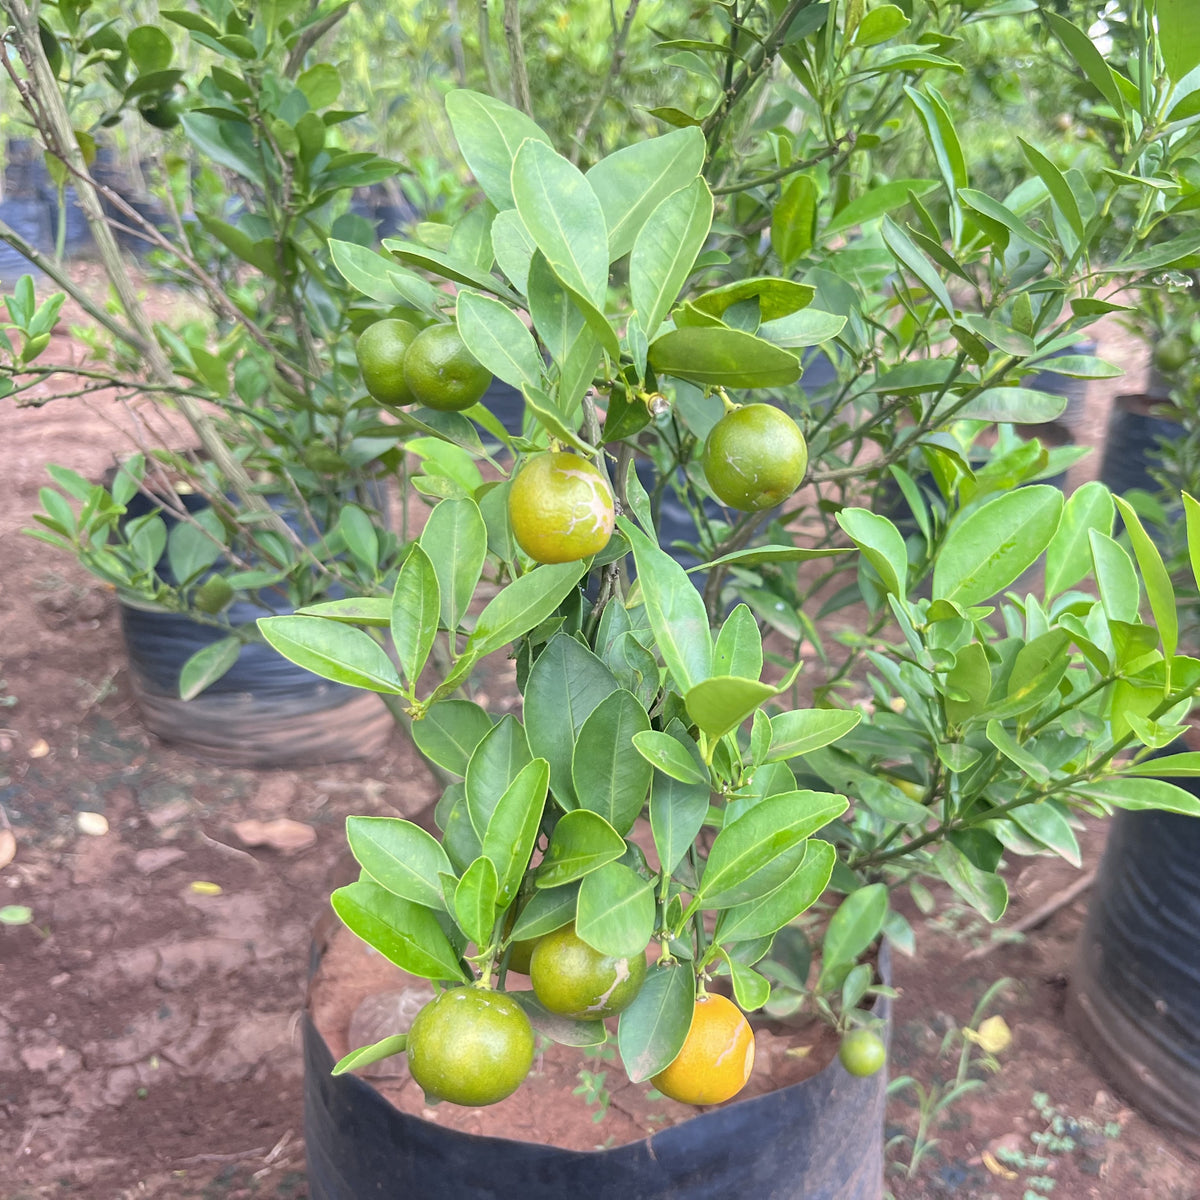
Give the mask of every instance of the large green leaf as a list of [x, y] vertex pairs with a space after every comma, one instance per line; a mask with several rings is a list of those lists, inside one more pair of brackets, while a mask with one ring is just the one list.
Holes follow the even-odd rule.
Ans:
[[434, 568], [439, 588], [441, 620], [446, 629], [457, 629], [472, 599], [486, 559], [487, 549], [487, 530], [478, 506], [472, 498], [445, 498], [430, 512], [419, 541]]
[[950, 842], [944, 842], [934, 854], [934, 863], [940, 875], [958, 896], [992, 922], [999, 920], [1007, 907], [1008, 895], [1006, 884], [1000, 876], [983, 870], [974, 864], [957, 846]]
[[450, 92], [446, 98], [446, 109], [454, 134], [464, 158], [485, 194], [498, 210], [511, 209], [514, 203], [511, 182], [513, 162], [519, 147], [528, 138], [550, 146], [550, 139], [529, 117], [501, 101], [477, 92], [461, 89]]
[[633, 742], [634, 746], [647, 762], [664, 774], [680, 782], [692, 784], [703, 784], [707, 787], [708, 775], [694, 743], [686, 747], [679, 739], [664, 731], [651, 730], [634, 735]]
[[697, 127], [673, 130], [659, 137], [638, 142], [610, 154], [590, 168], [586, 177], [601, 204], [608, 232], [610, 261], [616, 261], [632, 249], [639, 230], [664, 197], [690, 184], [698, 175], [703, 165], [705, 153], [705, 138]]
[[494, 375], [515, 388], [540, 386], [543, 378], [543, 362], [533, 338], [526, 326], [512, 309], [500, 301], [476, 292], [462, 290], [458, 294], [456, 312], [459, 332], [467, 348], [476, 359]]
[[694, 298], [691, 302], [694, 310], [719, 318], [730, 308], [750, 300], [757, 300], [760, 321], [778, 323], [806, 309], [815, 295], [815, 287], [807, 283], [770, 276], [756, 276], [714, 288]]
[[679, 1055], [690, 1029], [694, 1010], [695, 992], [695, 976], [688, 966], [675, 963], [660, 963], [650, 970], [634, 1002], [621, 1015], [618, 1031], [618, 1046], [627, 1076], [634, 1083], [643, 1082], [667, 1067]]
[[1161, 779], [1147, 778], [1120, 778], [1101, 780], [1086, 784], [1075, 785], [1072, 790], [1078, 795], [1110, 805], [1129, 810], [1158, 810], [1200, 817], [1200, 799], [1193, 793]]
[[716, 739], [737, 728], [765, 702], [777, 694], [776, 688], [756, 680], [727, 675], [710, 677], [689, 689], [685, 696], [685, 704], [688, 714], [698, 727], [711, 738]]
[[396, 896], [370, 880], [360, 880], [334, 891], [331, 900], [334, 910], [348, 928], [403, 970], [420, 977], [438, 981], [464, 982], [468, 976], [433, 912], [429, 909]]
[[472, 753], [465, 772], [464, 785], [468, 812], [473, 828], [481, 839], [485, 834], [499, 800], [532, 759], [524, 729], [512, 714], [505, 714], [479, 741]]
[[381, 646], [361, 630], [336, 622], [308, 616], [289, 615], [258, 619], [258, 626], [267, 642], [284, 657], [315, 674], [332, 681], [381, 693], [403, 695], [404, 686], [391, 661]]
[[1137, 622], [1140, 602], [1140, 590], [1135, 567], [1127, 552], [1112, 538], [1094, 529], [1089, 532], [1095, 577], [1104, 611], [1110, 621], [1118, 621], [1131, 624]]
[[651, 783], [652, 767], [639, 753], [633, 753], [633, 737], [650, 731], [650, 720], [643, 706], [631, 692], [621, 689], [606, 697], [592, 712], [581, 727], [573, 753], [572, 774], [575, 794], [581, 807], [599, 813], [622, 835], [627, 834], [642, 811]]
[[886, 884], [878, 883], [859, 888], [847, 895], [831, 917], [824, 936], [822, 948], [823, 974], [855, 961], [879, 937], [889, 907]]
[[1050, 486], [1035, 485], [1021, 488], [992, 500], [953, 525], [934, 564], [933, 599], [947, 599], [965, 607], [982, 603], [1010, 584], [1040, 556], [1057, 530], [1063, 509], [1062, 493]]
[[907, 596], [908, 557], [904, 539], [894, 525], [884, 517], [862, 508], [844, 508], [837, 515], [837, 521], [878, 573], [886, 590], [901, 599]]
[[[672, 873], [693, 845], [707, 816], [711, 798], [711, 790], [706, 776], [696, 779], [682, 779], [657, 769], [653, 777], [649, 807], [649, 818], [656, 851], [662, 870]], [[688, 736], [680, 724], [674, 723], [679, 739]]]
[[719, 631], [714, 648], [712, 669], [717, 676], [728, 675], [757, 681], [763, 669], [763, 647], [762, 636], [756, 620], [748, 607], [742, 602], [732, 610]]
[[358, 244], [330, 239], [329, 244], [333, 264], [352, 287], [369, 297], [389, 306], [407, 305], [419, 297], [421, 301], [416, 306], [432, 316], [437, 314], [438, 293], [431, 285], [415, 276], [409, 280], [397, 281], [394, 259]]
[[1132, 506], [1122, 497], [1116, 497], [1116, 503], [1119, 508], [1139, 566], [1166, 660], [1170, 663], [1178, 646], [1179, 628], [1175, 592], [1161, 554], [1147, 533]]
[[1112, 495], [1101, 482], [1090, 481], [1079, 488], [1067, 499], [1061, 523], [1046, 551], [1045, 596], [1049, 599], [1077, 583], [1089, 573], [1093, 566], [1089, 533], [1094, 529], [1106, 535], [1111, 535], [1115, 513]]
[[481, 856], [475, 859], [459, 881], [453, 895], [454, 915], [459, 926], [469, 939], [479, 947], [485, 947], [490, 944], [495, 923], [499, 885], [495, 866], [489, 858]]
[[770, 742], [763, 762], [776, 762], [807, 754], [838, 740], [857, 726], [862, 718], [862, 712], [855, 710], [814, 709], [787, 711], [770, 718]]
[[493, 251], [496, 263], [518, 291], [527, 295], [530, 264], [537, 247], [514, 208], [499, 211], [492, 224], [491, 231]]
[[1156, 8], [1163, 59], [1171, 79], [1177, 83], [1200, 63], [1200, 14], [1189, 0], [1157, 0]]
[[1056, 420], [1066, 409], [1067, 397], [1022, 387], [998, 387], [985, 389], [955, 412], [959, 418], [1023, 424], [1040, 424]]
[[658, 330], [691, 272], [696, 259], [708, 236], [713, 216], [713, 198], [704, 180], [698, 178], [687, 187], [668, 195], [651, 213], [637, 236], [630, 259], [630, 291], [633, 304], [646, 337], [651, 339]]
[[347, 841], [355, 858], [372, 879], [392, 894], [431, 909], [445, 909], [445, 901], [441, 876], [454, 874], [446, 852], [433, 836], [411, 822], [397, 818], [383, 817], [349, 816], [346, 822]]
[[920, 198], [939, 186], [937, 181], [926, 179], [896, 179], [870, 188], [835, 214], [823, 228], [823, 236], [827, 237], [834, 233], [868, 223], [893, 212], [909, 203], [909, 192]]
[[795, 382], [801, 375], [801, 366], [796, 356], [754, 335], [730, 328], [680, 328], [659, 336], [649, 347], [649, 362], [656, 372], [703, 385], [742, 388], [780, 387]]
[[179, 683], [179, 697], [185, 701], [193, 699], [230, 671], [239, 659], [243, 643], [237, 637], [232, 636], [219, 639], [202, 647], [187, 659], [180, 670]]
[[545, 855], [538, 869], [535, 882], [538, 889], [558, 889], [621, 857], [627, 848], [624, 839], [602, 816], [587, 809], [577, 809], [563, 815], [556, 824]]
[[576, 921], [576, 932], [580, 938], [602, 954], [618, 957], [642, 956], [654, 931], [655, 915], [655, 897], [652, 882], [619, 862], [611, 862], [584, 876], [580, 887]]
[[402, 673], [414, 687], [428, 659], [438, 628], [441, 610], [440, 588], [434, 564], [419, 544], [414, 544], [399, 569], [391, 601], [389, 618], [391, 634]]
[[814, 241], [817, 209], [819, 196], [817, 187], [812, 175], [801, 173], [793, 177], [784, 189], [772, 212], [770, 230], [771, 245], [785, 270], [789, 270], [797, 260], [809, 253]]
[[485, 710], [473, 702], [460, 699], [447, 699], [431, 705], [422, 718], [412, 723], [412, 737], [419, 751], [433, 762], [455, 775], [465, 776], [471, 756], [479, 742], [492, 728], [492, 722]]
[[535, 758], [520, 772], [497, 802], [482, 840], [482, 853], [493, 862], [499, 883], [497, 900], [500, 906], [505, 907], [514, 899], [535, 847], [549, 784], [549, 767], [544, 759]]
[[793, 921], [814, 904], [828, 886], [836, 860], [836, 851], [830, 843], [810, 838], [806, 844], [804, 858], [791, 876], [772, 891], [757, 899], [725, 909], [720, 913], [714, 937], [719, 944], [769, 937]]
[[537, 626], [556, 609], [574, 588], [586, 567], [586, 563], [573, 562], [541, 566], [515, 580], [497, 594], [483, 610], [467, 643], [467, 649], [475, 660], [511, 643]]

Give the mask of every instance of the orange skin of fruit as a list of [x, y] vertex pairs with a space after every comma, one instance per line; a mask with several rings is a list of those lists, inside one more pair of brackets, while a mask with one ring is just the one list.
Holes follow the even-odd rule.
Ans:
[[718, 994], [710, 994], [696, 1000], [690, 1029], [680, 1053], [670, 1065], [653, 1077], [653, 1085], [669, 1098], [693, 1105], [712, 1105], [727, 1101], [740, 1092], [750, 1077], [754, 1062], [755, 1046], [753, 1031], [741, 1010], [730, 1000]]
[[529, 459], [513, 479], [509, 492], [508, 509], [513, 534], [520, 548], [531, 558], [540, 563], [556, 563], [576, 561], [596, 554], [608, 544], [613, 532], [615, 521], [613, 498], [603, 475], [590, 461], [572, 453], [560, 451], [541, 453]]

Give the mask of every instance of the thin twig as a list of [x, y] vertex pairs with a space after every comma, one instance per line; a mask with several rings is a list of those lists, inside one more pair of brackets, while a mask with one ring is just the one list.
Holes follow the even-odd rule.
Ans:
[[510, 60], [513, 101], [516, 106], [532, 118], [533, 112], [521, 30], [521, 24], [519, 0], [505, 0], [504, 9], [504, 27]]

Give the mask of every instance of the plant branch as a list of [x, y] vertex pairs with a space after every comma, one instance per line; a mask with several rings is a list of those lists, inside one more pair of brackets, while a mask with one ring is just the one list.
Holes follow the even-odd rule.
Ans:
[[619, 29], [614, 31], [613, 53], [606, 77], [575, 134], [571, 161], [578, 164], [582, 156], [586, 138], [595, 120], [608, 97], [624, 63], [626, 45], [634, 18], [641, 0], [630, 0]]
[[533, 117], [533, 112], [522, 37], [519, 0], [504, 0], [504, 27], [510, 60], [513, 103], [527, 115]]

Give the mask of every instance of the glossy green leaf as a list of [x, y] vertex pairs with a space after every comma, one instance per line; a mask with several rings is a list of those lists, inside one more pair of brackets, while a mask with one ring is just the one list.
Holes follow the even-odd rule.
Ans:
[[1072, 790], [1078, 795], [1120, 808], [1133, 811], [1146, 810], [1158, 810], [1192, 816], [1200, 816], [1200, 799], [1191, 792], [1160, 779], [1139, 777], [1100, 780], [1091, 783], [1075, 785]]
[[666, 732], [649, 730], [635, 735], [633, 739], [634, 746], [647, 762], [668, 776], [683, 783], [702, 784], [707, 788], [708, 776], [693, 745], [690, 751], [676, 738]]
[[911, 21], [901, 8], [893, 4], [884, 4], [864, 13], [862, 19], [854, 33], [854, 44], [860, 48], [876, 45], [889, 40], [905, 30]]
[[687, 713], [699, 728], [712, 739], [720, 738], [738, 727], [766, 701], [777, 694], [775, 687], [758, 681], [734, 676], [712, 676], [690, 688], [684, 696]]
[[185, 701], [193, 699], [226, 674], [237, 663], [243, 643], [235, 636], [221, 638], [203, 647], [187, 658], [180, 670], [179, 683], [179, 697]]
[[482, 948], [490, 944], [495, 923], [499, 883], [495, 867], [489, 858], [481, 856], [474, 861], [460, 879], [454, 892], [454, 915], [460, 928], [476, 946]]
[[728, 328], [707, 329], [681, 328], [665, 333], [650, 344], [649, 362], [656, 372], [703, 385], [742, 388], [780, 387], [795, 382], [801, 375], [801, 366], [795, 355], [751, 334]]
[[417, 544], [412, 547], [400, 568], [391, 600], [389, 620], [392, 638], [403, 675], [414, 687], [428, 659], [438, 627], [441, 609], [440, 590], [434, 565], [422, 547]]
[[1175, 754], [1151, 757], [1134, 764], [1123, 766], [1123, 774], [1169, 778], [1173, 777], [1192, 778], [1200, 778], [1200, 752], [1184, 752]]
[[464, 777], [464, 787], [468, 813], [473, 827], [480, 838], [484, 837], [498, 801], [533, 759], [523, 727], [512, 714], [506, 714], [486, 732], [473, 749]]
[[1135, 567], [1125, 550], [1112, 538], [1096, 530], [1090, 530], [1089, 535], [1095, 578], [1105, 613], [1110, 621], [1134, 623], [1138, 620], [1140, 590]]
[[960, 188], [957, 193], [964, 204], [986, 217], [1001, 224], [1025, 243], [1040, 250], [1048, 256], [1053, 256], [1054, 248], [1048, 239], [1034, 230], [1018, 215], [983, 192], [968, 188]]
[[822, 972], [823, 978], [835, 969], [852, 963], [873, 944], [881, 932], [888, 908], [887, 887], [883, 884], [872, 884], [857, 889], [845, 897], [829, 921], [822, 944]]
[[399, 287], [394, 277], [396, 266], [392, 258], [358, 244], [330, 239], [329, 244], [333, 264], [351, 286], [367, 296], [390, 306], [402, 305], [412, 302], [415, 293], [423, 298], [423, 302], [417, 306], [430, 315], [436, 314], [437, 291], [432, 286], [414, 277], [415, 287]]
[[652, 767], [641, 755], [633, 752], [632, 737], [650, 730], [650, 721], [643, 706], [629, 691], [621, 689], [606, 697], [587, 718], [579, 732], [572, 759], [572, 773], [575, 795], [581, 807], [601, 814], [622, 836], [628, 833], [645, 805], [652, 777]]
[[1159, 29], [1159, 43], [1168, 74], [1173, 82], [1178, 83], [1200, 63], [1200, 22], [1195, 6], [1187, 0], [1157, 0], [1156, 12]]
[[748, 607], [744, 603], [736, 605], [721, 627], [715, 642], [712, 669], [716, 675], [729, 675], [757, 681], [763, 669], [763, 649], [762, 636], [756, 620]]
[[655, 929], [655, 901], [653, 883], [619, 862], [611, 862], [584, 876], [580, 887], [575, 930], [581, 939], [601, 953], [618, 957], [641, 956], [644, 952]]
[[926, 195], [938, 186], [937, 181], [926, 179], [899, 179], [889, 181], [873, 187], [838, 211], [825, 226], [823, 232], [825, 236], [868, 223], [893, 212], [909, 203], [909, 192], [919, 197]]
[[986, 735], [990, 743], [1007, 758], [1020, 768], [1023, 773], [1036, 782], [1045, 783], [1050, 779], [1051, 774], [1048, 768], [1029, 751], [1019, 743], [1000, 721], [994, 719], [987, 722]]
[[317, 675], [332, 681], [387, 694], [403, 694], [405, 687], [385, 651], [365, 632], [339, 623], [308, 616], [288, 615], [258, 619], [257, 624], [267, 642], [286, 658]]
[[818, 345], [831, 340], [839, 334], [846, 325], [846, 317], [835, 314], [807, 308], [782, 317], [761, 323], [757, 332], [759, 336], [783, 348], [798, 348]]
[[1064, 504], [1061, 492], [1050, 486], [1037, 485], [1021, 488], [990, 501], [953, 524], [934, 565], [933, 599], [947, 599], [964, 606], [982, 603], [1010, 584], [1040, 556], [1057, 530]]
[[491, 600], [480, 615], [467, 644], [467, 649], [477, 659], [504, 647], [537, 626], [556, 609], [575, 587], [587, 564], [578, 562], [541, 566], [514, 580]]
[[549, 641], [533, 665], [525, 690], [524, 708], [526, 732], [532, 752], [545, 758], [550, 764], [550, 782], [556, 798], [565, 809], [578, 807], [571, 775], [573, 748], [587, 719], [603, 700], [618, 690], [617, 681], [601, 660], [571, 636], [559, 633]]
[[442, 624], [450, 630], [457, 629], [474, 595], [475, 588], [481, 576], [487, 552], [487, 530], [477, 504], [470, 498], [451, 498], [443, 500], [430, 512], [420, 538], [420, 546], [425, 550], [437, 576]]
[[515, 209], [511, 208], [498, 212], [491, 226], [492, 247], [495, 260], [501, 270], [519, 292], [527, 295], [529, 273], [532, 258], [536, 250], [536, 245], [521, 221]]
[[719, 945], [768, 937], [795, 920], [819, 898], [828, 886], [836, 860], [836, 850], [831, 844], [815, 839], [808, 839], [803, 860], [793, 873], [775, 889], [760, 898], [724, 909], [719, 915], [714, 938]]
[[805, 173], [797, 173], [787, 185], [772, 210], [770, 231], [771, 245], [786, 271], [799, 259], [808, 254], [814, 242], [818, 196], [817, 187], [812, 177]]
[[551, 1012], [541, 1005], [532, 991], [516, 991], [509, 994], [525, 1011], [535, 1033], [563, 1045], [585, 1049], [604, 1045], [608, 1037], [608, 1030], [602, 1020], [577, 1020]]
[[667, 668], [679, 689], [685, 692], [711, 675], [712, 641], [703, 599], [690, 582], [681, 566], [625, 518], [619, 518], [619, 527], [631, 544], [647, 615], [660, 653]]
[[838, 740], [857, 726], [862, 718], [862, 712], [855, 710], [813, 709], [787, 711], [770, 718], [770, 741], [764, 762], [782, 761], [809, 753]]
[[948, 317], [955, 316], [955, 307], [941, 278], [933, 266], [908, 235], [889, 217], [884, 217], [881, 226], [881, 236], [885, 244], [899, 263], [918, 279], [930, 294], [943, 308]]
[[[673, 872], [693, 845], [708, 814], [711, 797], [711, 789], [706, 775], [685, 780], [656, 769], [653, 777], [649, 805], [649, 818], [656, 851], [663, 871]], [[675, 723], [675, 731], [681, 739], [688, 736], [680, 724]], [[689, 756], [694, 768], [699, 768], [698, 756]]]
[[697, 178], [688, 186], [665, 197], [647, 218], [634, 243], [629, 264], [631, 298], [645, 336], [650, 339], [658, 330], [691, 272], [696, 259], [708, 236], [713, 217], [713, 198], [704, 179]]
[[334, 1076], [351, 1072], [394, 1055], [404, 1052], [407, 1045], [407, 1034], [388, 1036], [371, 1045], [359, 1048], [349, 1053], [336, 1063], [329, 1073]]
[[371, 881], [361, 880], [336, 890], [332, 895], [331, 903], [338, 916], [349, 929], [381, 953], [387, 959], [408, 973], [436, 981], [464, 982], [468, 976], [432, 910], [396, 896]]
[[1077, 200], [1064, 175], [1045, 155], [1019, 136], [1018, 141], [1029, 164], [1045, 184], [1053, 206], [1060, 213], [1076, 236], [1082, 238], [1084, 230], [1084, 224]]
[[587, 809], [577, 809], [563, 815], [556, 824], [547, 850], [536, 876], [537, 888], [558, 888], [579, 879], [622, 856], [626, 848], [624, 839], [602, 816]]
[[540, 937], [574, 921], [576, 913], [578, 886], [568, 885], [536, 891], [531, 895], [522, 908], [510, 934], [512, 940], [532, 939]]
[[1013, 809], [1007, 815], [1023, 832], [1055, 852], [1066, 861], [1077, 868], [1081, 866], [1081, 854], [1075, 834], [1068, 820], [1054, 801], [1044, 800]]
[[1075, 585], [1092, 570], [1092, 558], [1089, 534], [1093, 529], [1107, 536], [1111, 534], [1115, 513], [1112, 493], [1099, 481], [1089, 481], [1078, 489], [1067, 499], [1061, 523], [1046, 551], [1045, 595], [1048, 599]]
[[1159, 550], [1145, 530], [1135, 511], [1123, 497], [1117, 496], [1114, 500], [1119, 509], [1134, 551], [1161, 641], [1164, 656], [1169, 663], [1175, 654], [1180, 638], [1175, 591]]
[[349, 816], [346, 822], [347, 841], [354, 857], [373, 880], [392, 894], [429, 909], [441, 910], [446, 908], [441, 879], [442, 875], [454, 875], [449, 859], [439, 842], [428, 832], [409, 821], [390, 817]]
[[1022, 387], [999, 387], [985, 389], [955, 413], [959, 418], [1023, 424], [1040, 424], [1056, 420], [1066, 409], [1067, 397]]
[[876, 570], [886, 590], [901, 598], [907, 596], [908, 554], [903, 537], [889, 520], [866, 509], [850, 507], [841, 510], [837, 515], [838, 523]]
[[843, 796], [809, 791], [795, 791], [767, 798], [724, 827], [713, 842], [696, 897], [705, 908], [723, 908], [753, 900], [773, 890], [792, 874], [803, 860], [806, 839], [840, 815], [849, 805]]
[[549, 767], [544, 759], [535, 758], [520, 772], [497, 802], [482, 841], [482, 853], [493, 861], [498, 879], [498, 904], [505, 908], [515, 896], [534, 849], [545, 804], [549, 780]]
[[934, 864], [943, 879], [960, 898], [990, 921], [998, 921], [1003, 915], [1008, 903], [1008, 892], [1004, 880], [996, 874], [984, 871], [975, 865], [957, 846], [950, 842], [943, 842], [934, 853]]
[[694, 298], [690, 303], [695, 310], [714, 317], [721, 317], [732, 307], [748, 300], [757, 300], [760, 319], [764, 322], [777, 322], [806, 309], [815, 295], [815, 286], [794, 280], [768, 276], [757, 276], [716, 287]]
[[419, 751], [433, 762], [455, 775], [465, 776], [471, 756], [479, 742], [492, 729], [492, 722], [486, 711], [473, 702], [459, 699], [447, 699], [431, 705], [422, 718], [412, 722], [412, 737]]
[[446, 98], [446, 109], [454, 134], [464, 158], [485, 194], [498, 210], [511, 209], [514, 203], [511, 182], [513, 163], [519, 147], [528, 138], [548, 146], [551, 140], [529, 117], [503, 102], [481, 93], [461, 89], [450, 92]]
[[514, 311], [499, 300], [463, 289], [458, 293], [456, 310], [459, 333], [471, 354], [494, 375], [517, 389], [526, 385], [536, 388], [542, 384], [543, 362], [532, 335]]
[[679, 1054], [690, 1030], [695, 1003], [695, 976], [688, 966], [674, 963], [653, 966], [632, 1005], [621, 1014], [618, 1030], [618, 1047], [627, 1076], [634, 1083], [643, 1082], [667, 1067]]
[[1043, 15], [1068, 52], [1092, 84], [1123, 119], [1125, 109], [1123, 97], [1112, 70], [1088, 35], [1065, 18], [1052, 10], [1046, 10]]

